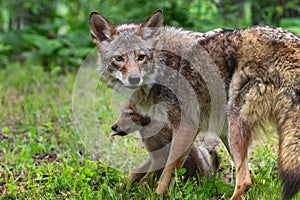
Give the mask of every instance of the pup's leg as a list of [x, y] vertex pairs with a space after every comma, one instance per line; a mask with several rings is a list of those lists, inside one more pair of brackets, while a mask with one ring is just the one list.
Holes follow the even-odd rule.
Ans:
[[198, 159], [199, 164], [197, 164], [203, 173], [204, 176], [209, 177], [213, 174], [216, 173], [219, 166], [219, 159], [218, 155], [216, 151], [213, 151], [209, 152], [205, 147], [199, 146], [201, 147], [197, 147], [199, 152], [199, 156]]
[[180, 169], [182, 166], [188, 154], [195, 139], [197, 132], [197, 128], [182, 120], [179, 128], [173, 131], [173, 136], [169, 154], [166, 166], [164, 169], [159, 181], [157, 189], [157, 193], [160, 194], [166, 194], [168, 191], [169, 184], [172, 177], [172, 173], [174, 169]]
[[[141, 182], [145, 182], [150, 183], [151, 178], [159, 178], [161, 175], [165, 165], [167, 158], [167, 154], [166, 156], [162, 155], [154, 155], [157, 153], [150, 152], [150, 156], [152, 159], [152, 164], [148, 171], [141, 181]], [[160, 153], [159, 151], [158, 153]]]
[[208, 177], [213, 173], [213, 169], [212, 164], [210, 159], [211, 159], [209, 152], [203, 147], [198, 147], [198, 145], [194, 142], [188, 155], [184, 163], [183, 168], [187, 169], [186, 170], [186, 172], [184, 175], [184, 181], [188, 178], [199, 176], [204, 176]]
[[248, 165], [248, 148], [250, 144], [251, 140], [251, 132], [249, 128], [245, 123], [241, 121], [239, 114], [229, 111], [229, 137], [230, 149], [231, 153], [236, 169], [236, 182], [234, 194], [231, 198], [233, 200], [241, 199], [242, 195], [244, 195], [251, 186], [251, 182], [250, 171]]
[[[172, 135], [170, 131], [170, 129], [162, 129], [159, 134], [160, 138], [150, 139], [154, 141], [153, 142], [157, 147], [161, 147], [159, 149], [151, 152], [148, 152], [152, 160], [152, 164], [151, 167], [148, 172], [145, 176], [142, 181], [150, 183], [149, 182], [152, 174], [154, 179], [155, 178], [159, 178], [161, 175], [165, 166], [166, 165], [170, 150], [170, 143], [172, 139]], [[162, 131], [166, 130], [168, 131], [167, 134], [165, 134], [167, 133]], [[149, 147], [149, 143], [145, 144]]]
[[129, 175], [129, 177], [127, 179], [127, 183], [131, 183], [131, 184], [136, 182], [143, 178], [147, 173], [149, 170], [151, 166], [151, 164], [152, 162], [150, 157], [148, 157], [146, 161], [144, 163], [137, 167], [133, 169]]

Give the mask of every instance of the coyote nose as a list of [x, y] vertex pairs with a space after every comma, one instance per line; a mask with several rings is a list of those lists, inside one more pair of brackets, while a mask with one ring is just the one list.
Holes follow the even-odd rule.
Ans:
[[133, 74], [129, 76], [128, 79], [129, 83], [133, 84], [134, 85], [138, 84], [140, 81], [140, 76], [137, 74]]
[[115, 123], [111, 128], [112, 130], [117, 132], [118, 127]]

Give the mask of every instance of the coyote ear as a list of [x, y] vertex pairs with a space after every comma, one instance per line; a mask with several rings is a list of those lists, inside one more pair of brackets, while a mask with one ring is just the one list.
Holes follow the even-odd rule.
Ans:
[[154, 13], [143, 22], [140, 26], [139, 35], [141, 35], [143, 39], [146, 39], [154, 35], [157, 31], [163, 24], [163, 13], [162, 9], [157, 9]]
[[90, 33], [92, 37], [93, 41], [93, 42], [95, 45], [99, 45], [102, 41], [107, 40], [111, 40], [112, 38], [117, 32], [113, 25], [105, 18], [103, 16], [96, 12], [92, 12], [90, 15], [89, 23], [90, 29]]

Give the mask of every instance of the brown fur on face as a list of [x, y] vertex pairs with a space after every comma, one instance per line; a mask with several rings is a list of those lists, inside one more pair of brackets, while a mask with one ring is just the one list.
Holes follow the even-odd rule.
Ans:
[[134, 105], [132, 101], [129, 101], [124, 104], [121, 114], [121, 115], [114, 125], [112, 126], [112, 130], [113, 132], [109, 135], [113, 136], [118, 135], [122, 136], [126, 135], [135, 131], [141, 130], [144, 126], [147, 126], [150, 122], [151, 121], [150, 117], [143, 116], [138, 113], [137, 110], [136, 106]]

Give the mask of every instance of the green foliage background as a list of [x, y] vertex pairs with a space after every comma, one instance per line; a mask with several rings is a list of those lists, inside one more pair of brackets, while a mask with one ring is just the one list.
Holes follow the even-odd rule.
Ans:
[[293, 31], [300, 32], [300, 0], [292, 0], [288, 1], [278, 0], [274, 1], [270, 0], [263, 1], [253, 0], [242, 1], [232, 0], [178, 0], [162, 1], [154, 0], [150, 1], [136, 0], [116, 1], [118, 0], [79, 0], [75, 1], [57, 0], [47, 0], [39, 1], [35, 0], [19, 1], [15, 0], [7, 1], [1, 0], [0, 14], [0, 64], [3, 66], [12, 61], [19, 61], [29, 63], [39, 63], [46, 69], [64, 70], [80, 66], [81, 61], [87, 54], [93, 46], [90, 41], [88, 27], [88, 16], [91, 11], [98, 11], [108, 18], [114, 25], [126, 21], [131, 21], [140, 22], [153, 12], [156, 8], [163, 8], [165, 15], [165, 24], [197, 31], [205, 31], [220, 27], [227, 28], [238, 28], [255, 24], [266, 24], [276, 26], [283, 26]]

